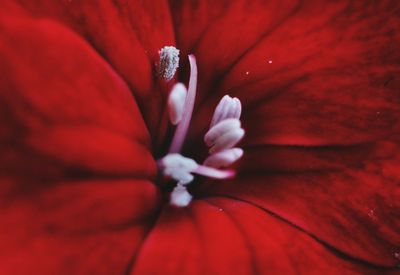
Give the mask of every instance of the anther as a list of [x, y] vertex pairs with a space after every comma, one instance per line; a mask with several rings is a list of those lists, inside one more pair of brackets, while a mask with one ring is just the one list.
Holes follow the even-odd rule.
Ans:
[[207, 166], [215, 168], [227, 167], [241, 158], [243, 154], [243, 150], [240, 148], [233, 148], [225, 150], [224, 150], [211, 155], [204, 161], [204, 165]]
[[220, 101], [215, 110], [211, 121], [210, 128], [217, 124], [223, 120], [230, 118], [234, 118], [239, 119], [241, 114], [241, 103], [239, 99], [237, 98], [233, 98], [228, 95], [225, 95]]
[[186, 87], [181, 83], [178, 83], [173, 86], [168, 99], [168, 107], [170, 120], [173, 125], [176, 125], [181, 121], [183, 114], [187, 91]]
[[243, 137], [245, 133], [243, 129], [241, 128], [236, 128], [230, 130], [221, 136], [217, 138], [213, 146], [209, 149], [209, 153], [211, 154], [227, 149], [229, 149], [236, 145]]
[[179, 67], [179, 50], [172, 46], [165, 46], [159, 51], [160, 59], [159, 69], [159, 73], [165, 80], [170, 81], [174, 76], [178, 67]]
[[185, 186], [178, 184], [173, 190], [170, 195], [170, 203], [175, 206], [180, 207], [185, 207], [189, 205], [192, 199], [192, 197]]
[[230, 119], [226, 119], [220, 122], [214, 126], [210, 128], [210, 129], [206, 134], [204, 137], [204, 141], [206, 145], [210, 147], [216, 143], [216, 140], [224, 134], [232, 130], [236, 129], [240, 129], [241, 124], [240, 120], [232, 118]]
[[193, 181], [194, 177], [191, 173], [199, 166], [195, 161], [189, 158], [183, 157], [182, 155], [174, 153], [176, 154], [169, 154], [160, 160], [159, 164], [163, 171], [164, 175], [173, 179], [179, 183], [177, 184], [185, 185]]

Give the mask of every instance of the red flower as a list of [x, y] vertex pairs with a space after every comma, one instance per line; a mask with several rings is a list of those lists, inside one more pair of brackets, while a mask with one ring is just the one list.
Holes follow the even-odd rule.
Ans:
[[[327, 274], [396, 272], [400, 259], [400, 131], [400, 46], [400, 1], [244, 1], [150, 1], [4, 0], [0, 5], [0, 214], [0, 274], [267, 274], [304, 273]], [[245, 154], [237, 167], [238, 175], [235, 180], [215, 181], [202, 179], [193, 185], [194, 201], [186, 208], [175, 208], [161, 198], [164, 191], [156, 185], [156, 159], [164, 154], [172, 134], [165, 108], [170, 85], [158, 78], [155, 69], [159, 59], [158, 50], [167, 45], [177, 45], [183, 58], [190, 53], [196, 54], [199, 70], [199, 83], [195, 109], [184, 153], [195, 158], [204, 157], [206, 150], [202, 140], [216, 104], [224, 94], [240, 97], [243, 105], [243, 121], [246, 137], [242, 144]], [[182, 68], [180, 78], [186, 83], [188, 69]]]

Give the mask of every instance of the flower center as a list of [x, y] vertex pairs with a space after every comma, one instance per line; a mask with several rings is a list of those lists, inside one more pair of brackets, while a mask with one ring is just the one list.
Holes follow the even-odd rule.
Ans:
[[[204, 137], [204, 142], [209, 148], [209, 155], [202, 164], [198, 164], [195, 160], [181, 155], [180, 152], [184, 143], [190, 124], [195, 102], [197, 83], [197, 66], [195, 57], [189, 54], [190, 72], [190, 76], [188, 90], [183, 83], [176, 83], [171, 90], [168, 100], [168, 107], [170, 123], [177, 126], [167, 155], [158, 160], [158, 166], [161, 173], [166, 177], [175, 180], [177, 184], [171, 193], [170, 198], [170, 203], [178, 207], [184, 207], [190, 204], [193, 196], [188, 192], [187, 187], [194, 179], [194, 174], [216, 179], [226, 179], [235, 176], [235, 171], [231, 169], [219, 169], [223, 167], [227, 167], [243, 156], [243, 149], [234, 147], [243, 137], [245, 132], [241, 127], [240, 119], [241, 111], [241, 103], [239, 99], [225, 95], [218, 104], [211, 119], [210, 128]], [[160, 52], [160, 74], [168, 81], [172, 79], [178, 66], [179, 60], [179, 51], [173, 47], [164, 47]], [[175, 54], [166, 54], [164, 51], [172, 52]], [[172, 75], [164, 71], [174, 71]]]

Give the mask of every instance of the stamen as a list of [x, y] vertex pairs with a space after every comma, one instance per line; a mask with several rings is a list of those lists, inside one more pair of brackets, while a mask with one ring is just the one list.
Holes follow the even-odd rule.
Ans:
[[239, 119], [241, 114], [241, 103], [239, 99], [237, 98], [233, 98], [228, 95], [225, 95], [220, 101], [216, 108], [211, 121], [210, 128], [217, 124], [223, 120], [230, 118], [234, 118]]
[[181, 149], [185, 140], [188, 129], [192, 115], [193, 111], [196, 94], [197, 80], [197, 66], [195, 57], [193, 55], [189, 55], [190, 70], [190, 75], [188, 91], [185, 102], [182, 118], [175, 132], [169, 151], [169, 153], [178, 153]]
[[170, 81], [174, 76], [178, 67], [179, 67], [179, 50], [172, 46], [165, 46], [159, 51], [160, 59], [159, 69], [159, 73], [165, 80]]
[[176, 125], [181, 121], [184, 109], [185, 99], [186, 99], [187, 91], [186, 87], [181, 83], [176, 83], [178, 84], [175, 84], [170, 93], [168, 100], [168, 108], [169, 112], [170, 120], [173, 125]]
[[178, 184], [185, 185], [193, 181], [194, 177], [191, 173], [197, 169], [199, 165], [193, 160], [189, 158], [184, 157], [179, 154], [169, 154], [163, 158], [158, 162], [161, 167], [164, 175], [172, 178], [178, 182]]
[[178, 184], [173, 190], [170, 195], [170, 203], [175, 206], [180, 207], [185, 207], [189, 205], [192, 199], [192, 197], [185, 186]]
[[[227, 95], [222, 98], [217, 107], [213, 115], [210, 128], [204, 138], [205, 143], [210, 147], [209, 152], [211, 154], [204, 162], [202, 166], [192, 159], [183, 156], [179, 154], [185, 141], [192, 115], [196, 96], [197, 78], [197, 66], [195, 57], [189, 54], [190, 72], [190, 76], [188, 89], [181, 83], [175, 84], [170, 93], [168, 100], [168, 108], [170, 120], [173, 125], [177, 125], [168, 154], [158, 161], [158, 165], [164, 176], [171, 178], [178, 183], [170, 194], [170, 203], [175, 206], [182, 207], [189, 205], [192, 199], [192, 195], [188, 192], [187, 187], [194, 179], [194, 174], [216, 179], [225, 179], [234, 177], [236, 172], [230, 169], [222, 170], [218, 168], [229, 166], [243, 156], [243, 150], [239, 148], [232, 148], [244, 137], [244, 131], [241, 127], [240, 119], [241, 111], [241, 103], [239, 99], [231, 97]], [[173, 75], [178, 67], [179, 59], [175, 60], [179, 56], [179, 51], [173, 47], [164, 47], [160, 52], [160, 72], [166, 80], [172, 79]]]
[[186, 185], [193, 181], [194, 177], [191, 173], [193, 173], [213, 178], [219, 179], [223, 179], [232, 177], [236, 173], [232, 170], [222, 170], [218, 169], [197, 164], [193, 159], [185, 157], [179, 154], [173, 153], [175, 154], [169, 154], [160, 160], [158, 163], [163, 172], [164, 176], [170, 177], [171, 178], [178, 182], [179, 185]]
[[209, 156], [204, 162], [205, 166], [217, 168], [226, 167], [230, 165], [235, 162], [242, 157], [244, 151], [240, 148], [231, 148], [233, 149], [229, 149], [218, 152]]
[[229, 131], [224, 134], [216, 139], [215, 144], [209, 149], [209, 153], [211, 154], [217, 152], [227, 149], [229, 149], [236, 145], [243, 137], [245, 133], [243, 129], [239, 128], [237, 128]]
[[199, 165], [193, 172], [194, 173], [205, 176], [206, 177], [217, 179], [226, 179], [234, 177], [236, 173], [235, 172], [234, 170], [222, 170], [209, 167], [203, 165]]
[[218, 138], [222, 136], [224, 134], [234, 129], [240, 129], [241, 124], [240, 120], [232, 118], [230, 119], [226, 119], [220, 122], [209, 130], [204, 137], [204, 142], [205, 142], [207, 146], [211, 146], [215, 144], [217, 139]]

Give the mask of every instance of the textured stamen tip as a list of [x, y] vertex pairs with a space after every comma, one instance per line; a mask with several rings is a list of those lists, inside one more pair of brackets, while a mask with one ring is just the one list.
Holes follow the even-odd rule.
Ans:
[[159, 69], [159, 73], [164, 79], [168, 81], [172, 79], [174, 76], [178, 67], [179, 67], [179, 50], [172, 46], [165, 46], [159, 51], [160, 59]]
[[183, 114], [187, 91], [186, 87], [181, 83], [176, 83], [172, 89], [168, 99], [168, 107], [170, 120], [173, 125], [176, 125], [181, 121]]

